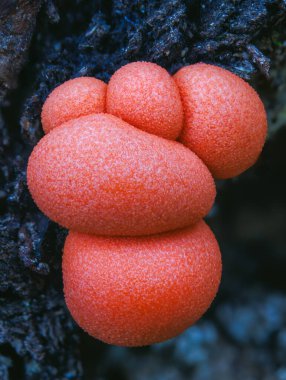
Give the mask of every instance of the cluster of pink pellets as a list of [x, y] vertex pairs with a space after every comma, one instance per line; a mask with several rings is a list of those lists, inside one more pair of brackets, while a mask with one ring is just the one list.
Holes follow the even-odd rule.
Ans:
[[29, 189], [37, 205], [49, 218], [70, 230], [64, 249], [63, 272], [65, 299], [70, 312], [79, 325], [91, 335], [107, 343], [126, 346], [141, 346], [163, 341], [179, 334], [200, 318], [210, 305], [218, 289], [221, 275], [221, 259], [219, 247], [213, 234], [202, 218], [206, 216], [213, 204], [216, 192], [214, 178], [228, 178], [238, 175], [255, 163], [262, 149], [266, 137], [267, 121], [264, 107], [257, 93], [243, 80], [222, 68], [200, 63], [182, 68], [172, 77], [163, 67], [147, 62], [134, 62], [122, 67], [112, 76], [108, 85], [95, 78], [83, 77], [70, 80], [57, 87], [46, 100], [42, 112], [42, 124], [46, 135], [34, 149], [29, 159], [27, 175]]

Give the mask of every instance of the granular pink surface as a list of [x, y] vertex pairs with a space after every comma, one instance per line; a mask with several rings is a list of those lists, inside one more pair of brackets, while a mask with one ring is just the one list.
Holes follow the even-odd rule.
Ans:
[[183, 110], [178, 88], [173, 79], [165, 69], [151, 62], [133, 62], [122, 67], [114, 73], [110, 80], [107, 90], [107, 112], [121, 118], [125, 121], [138, 128], [153, 134], [170, 139], [176, 139], [181, 131], [183, 124]]
[[216, 178], [229, 178], [240, 174], [255, 163], [264, 145], [267, 129], [267, 119], [263, 104], [254, 89], [239, 77], [224, 69], [211, 65], [200, 63], [182, 68], [174, 77], [180, 91], [185, 113], [185, 125], [180, 140], [201, 158]]
[[203, 220], [195, 226], [169, 233], [154, 236], [129, 238], [123, 237], [101, 237], [70, 232], [65, 243], [63, 261], [63, 278], [66, 303], [75, 321], [92, 336], [110, 344], [125, 346], [141, 346], [163, 341], [179, 334], [194, 323], [207, 310], [216, 294], [221, 279], [221, 257], [219, 247], [213, 234]]
[[74, 119], [47, 134], [34, 149], [29, 160], [27, 173], [28, 185], [33, 198], [37, 205], [49, 218], [63, 226], [77, 231], [101, 235], [147, 235], [184, 227], [193, 224], [208, 213], [213, 203], [216, 191], [213, 179], [208, 169], [200, 159], [182, 144], [155, 136], [139, 130], [113, 116], [105, 114], [97, 114]]
[[106, 93], [107, 85], [102, 81], [92, 77], [81, 77], [69, 80], [54, 89], [48, 97], [43, 106], [41, 116], [43, 128], [46, 134], [56, 127], [67, 121], [86, 115], [105, 112], [106, 108]]

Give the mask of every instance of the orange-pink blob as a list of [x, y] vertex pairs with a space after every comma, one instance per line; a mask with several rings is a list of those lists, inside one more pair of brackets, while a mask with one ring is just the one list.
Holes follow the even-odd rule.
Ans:
[[63, 278], [66, 303], [75, 321], [90, 335], [107, 343], [122, 346], [141, 346], [160, 342], [178, 335], [198, 320], [208, 308], [216, 295], [221, 277], [221, 257], [219, 247], [213, 234], [205, 222], [201, 221], [194, 226], [186, 229], [148, 237], [101, 237], [70, 232], [65, 243], [63, 261]]
[[229, 178], [240, 174], [255, 163], [264, 145], [267, 129], [267, 118], [263, 104], [255, 90], [242, 79], [228, 71], [216, 66], [200, 63], [182, 68], [174, 77], [180, 91], [185, 113], [185, 125], [180, 140], [201, 158], [216, 178]]
[[102, 81], [92, 77], [81, 77], [69, 80], [54, 89], [48, 97], [43, 106], [41, 115], [43, 130], [47, 133], [67, 121], [86, 115], [105, 112], [106, 108], [106, 93], [107, 85]]
[[122, 67], [113, 74], [108, 85], [107, 92], [107, 112], [121, 118], [132, 125], [149, 133], [154, 134], [169, 139], [176, 139], [181, 131], [183, 124], [183, 110], [178, 89], [173, 79], [165, 69], [151, 62], [133, 62]]
[[183, 227], [193, 224], [206, 215], [212, 206], [216, 192], [213, 179], [208, 169], [198, 157], [180, 143], [164, 139], [147, 133], [133, 127], [113, 116], [105, 114], [97, 114], [74, 119], [53, 130], [42, 139], [34, 149], [29, 159], [27, 175], [29, 189], [36, 204], [49, 218], [67, 228], [82, 232], [103, 235], [144, 235], [158, 233]]

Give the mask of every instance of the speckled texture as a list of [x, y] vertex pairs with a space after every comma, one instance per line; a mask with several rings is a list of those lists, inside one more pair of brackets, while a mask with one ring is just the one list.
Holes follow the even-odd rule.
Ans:
[[56, 127], [67, 121], [86, 115], [105, 112], [106, 106], [106, 90], [107, 86], [103, 81], [90, 77], [81, 77], [69, 80], [54, 89], [48, 97], [43, 106], [41, 117], [43, 128], [46, 134]]
[[263, 104], [254, 89], [239, 77], [226, 70], [216, 66], [200, 63], [182, 68], [174, 77], [180, 91], [185, 113], [185, 125], [180, 140], [203, 160], [216, 178], [229, 178], [240, 174], [255, 163], [264, 145], [267, 128], [267, 119]]
[[208, 169], [196, 155], [179, 143], [161, 138], [136, 129], [116, 117], [104, 113], [82, 117], [71, 121], [55, 129], [43, 138], [34, 149], [29, 160], [27, 172], [28, 185], [34, 200], [38, 206], [49, 218], [66, 227], [77, 231], [102, 235], [140, 235], [158, 233], [191, 225], [207, 214], [213, 203], [216, 193], [213, 179]]
[[176, 139], [181, 131], [183, 124], [183, 110], [178, 89], [173, 79], [165, 69], [151, 62], [133, 62], [122, 67], [114, 73], [110, 80], [107, 90], [107, 112], [121, 118], [125, 121], [138, 128], [153, 134], [170, 139]]
[[114, 238], [93, 236], [70, 232], [65, 244], [63, 262], [63, 272], [65, 299], [72, 316], [81, 327], [91, 335], [107, 343], [125, 346], [141, 346], [163, 341], [179, 334], [195, 322], [206, 311], [216, 294], [221, 276], [221, 259], [219, 247], [213, 233], [203, 220], [193, 227], [169, 233], [148, 237], [125, 238], [121, 237]]

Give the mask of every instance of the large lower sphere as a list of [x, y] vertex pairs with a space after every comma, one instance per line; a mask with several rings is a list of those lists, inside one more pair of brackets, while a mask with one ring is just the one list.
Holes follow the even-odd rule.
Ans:
[[173, 232], [146, 237], [102, 237], [70, 232], [65, 243], [63, 261], [63, 278], [66, 303], [75, 321], [92, 336], [107, 343], [122, 346], [142, 346], [164, 341], [179, 334], [197, 321], [209, 307], [217, 292], [221, 276], [221, 257], [219, 247], [211, 229], [201, 220], [196, 226]]

